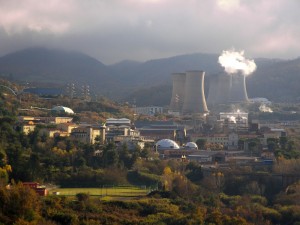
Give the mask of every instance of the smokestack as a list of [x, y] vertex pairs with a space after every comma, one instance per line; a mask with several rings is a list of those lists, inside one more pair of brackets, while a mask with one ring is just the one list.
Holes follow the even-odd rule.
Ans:
[[170, 105], [170, 110], [176, 112], [181, 112], [183, 105], [185, 90], [184, 92], [186, 78], [186, 74], [184, 73], [173, 73], [172, 76], [173, 85], [172, 94]]
[[212, 106], [220, 104], [225, 104], [229, 102], [229, 95], [231, 78], [229, 75], [225, 74], [217, 74], [219, 75], [210, 76], [210, 83], [209, 88], [208, 97], [207, 101], [208, 105]]
[[183, 111], [182, 109], [183, 114], [205, 113], [207, 113], [208, 109], [206, 103], [204, 92], [204, 80], [205, 72], [201, 71], [187, 71], [186, 73], [185, 88], [185, 94], [184, 98]]
[[230, 88], [229, 101], [234, 103], [235, 102], [248, 102], [248, 99], [246, 87], [245, 75], [239, 73], [237, 74], [231, 75], [231, 84]]

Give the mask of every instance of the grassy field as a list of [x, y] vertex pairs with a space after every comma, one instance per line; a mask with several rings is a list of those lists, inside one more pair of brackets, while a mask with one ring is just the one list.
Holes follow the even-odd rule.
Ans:
[[74, 196], [79, 193], [86, 193], [92, 196], [99, 196], [103, 197], [107, 196], [116, 197], [136, 197], [148, 195], [149, 189], [136, 187], [115, 187], [109, 186], [111, 187], [88, 188], [61, 188], [53, 189], [49, 191], [49, 194], [52, 195], [55, 193], [59, 193], [59, 195], [70, 196]]

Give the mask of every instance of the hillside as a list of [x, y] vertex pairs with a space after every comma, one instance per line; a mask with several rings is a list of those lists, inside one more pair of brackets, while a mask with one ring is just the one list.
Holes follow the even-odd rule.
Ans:
[[100, 89], [112, 86], [117, 82], [113, 78], [109, 76], [110, 73], [108, 68], [103, 64], [95, 59], [84, 54], [76, 52], [71, 52], [53, 49], [39, 48], [30, 48], [10, 54], [9, 54], [0, 58], [0, 74], [3, 76], [7, 76], [16, 80], [29, 82], [35, 84], [45, 83], [57, 85], [65, 85], [66, 83], [87, 84], [92, 85], [94, 89], [98, 88]]
[[[175, 72], [183, 72], [189, 70], [203, 70], [209, 73], [216, 73], [222, 70], [221, 66], [218, 63], [218, 54], [213, 54], [197, 53], [193, 54], [183, 55], [167, 58], [158, 59], [147, 61], [143, 63], [135, 64], [130, 63], [131, 65], [130, 67], [128, 63], [119, 64], [110, 66], [115, 75], [115, 76], [119, 78], [121, 82], [130, 85], [149, 86], [149, 82], [152, 85], [156, 85], [167, 84], [171, 83], [171, 74]], [[127, 73], [122, 73], [121, 71], [125, 72]]]
[[[90, 85], [90, 89], [92, 93], [100, 94], [116, 100], [133, 102], [135, 98], [137, 105], [145, 104], [154, 105], [168, 105], [171, 93], [171, 74], [175, 72], [183, 72], [189, 70], [204, 70], [206, 73], [205, 84], [206, 92], [208, 92], [209, 76], [223, 70], [218, 61], [218, 54], [213, 54], [199, 53], [176, 56], [168, 58], [150, 60], [145, 62], [125, 61], [112, 65], [105, 65], [99, 61], [82, 53], [74, 52], [69, 52], [55, 49], [35, 48], [30, 48], [0, 57], [0, 72], [1, 76], [12, 78], [18, 81], [28, 82], [34, 85], [39, 86], [43, 84], [47, 86], [63, 85], [72, 82], [79, 86], [85, 84]], [[300, 101], [300, 95], [298, 89], [300, 82], [300, 59], [286, 60], [260, 58], [255, 60], [258, 69], [252, 75], [247, 78], [247, 87], [249, 97], [266, 97], [275, 102], [290, 101]]]
[[259, 96], [268, 98], [273, 101], [280, 102], [300, 102], [300, 94], [299, 90], [300, 82], [300, 58], [295, 59], [287, 61], [280, 61], [270, 65], [266, 66], [259, 67], [257, 71], [253, 75], [249, 77], [247, 81], [248, 93], [250, 97], [259, 97]]

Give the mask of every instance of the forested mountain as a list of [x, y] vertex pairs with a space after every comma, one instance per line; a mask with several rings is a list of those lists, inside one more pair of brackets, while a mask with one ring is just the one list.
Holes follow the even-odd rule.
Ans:
[[0, 73], [2, 76], [6, 76], [15, 80], [24, 81], [35, 84], [41, 85], [44, 83], [56, 85], [65, 85], [66, 83], [87, 84], [92, 85], [92, 88], [96, 89], [97, 88], [102, 89], [106, 87], [113, 87], [116, 82], [110, 74], [109, 69], [103, 64], [94, 58], [78, 52], [71, 52], [54, 49], [38, 48], [30, 48], [10, 54], [9, 54], [0, 58]]
[[[91, 92], [104, 95], [114, 99], [132, 102], [135, 98], [140, 105], [147, 99], [147, 105], [168, 105], [171, 93], [171, 74], [175, 72], [184, 72], [188, 70], [202, 70], [206, 72], [205, 85], [207, 93], [208, 91], [209, 75], [224, 71], [218, 62], [218, 54], [194, 53], [196, 54], [183, 55], [160, 59], [150, 60], [145, 62], [125, 61], [112, 65], [105, 65], [99, 61], [82, 53], [51, 49], [39, 48], [30, 48], [4, 56], [0, 58], [0, 72], [1, 76], [7, 77], [39, 85], [42, 83], [49, 85], [64, 85], [71, 82], [80, 86], [84, 84], [90, 85]], [[257, 69], [252, 75], [247, 78], [247, 85], [249, 97], [266, 97], [273, 101], [299, 101], [300, 95], [298, 89], [300, 82], [300, 59], [289, 60], [269, 59], [261, 59], [254, 59], [257, 65]]]
[[300, 93], [299, 89], [300, 83], [300, 58], [286, 61], [278, 61], [274, 63], [258, 67], [257, 71], [252, 75], [248, 77], [247, 83], [248, 89], [248, 93], [250, 97], [264, 97], [268, 98], [273, 101], [282, 102], [288, 101], [291, 102], [300, 102]]

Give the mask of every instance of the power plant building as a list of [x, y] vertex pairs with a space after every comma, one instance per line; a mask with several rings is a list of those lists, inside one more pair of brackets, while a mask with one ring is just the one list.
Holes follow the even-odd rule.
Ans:
[[231, 75], [229, 75], [225, 73], [220, 73], [222, 74], [214, 75], [210, 76], [209, 89], [208, 97], [207, 102], [209, 106], [214, 106], [220, 104], [235, 103], [248, 102], [248, 97], [247, 93], [245, 75], [239, 73]]
[[230, 82], [231, 82], [230, 78], [231, 78], [229, 75], [225, 74], [219, 74], [217, 75], [211, 75], [209, 78], [209, 90], [208, 97], [207, 101], [208, 105], [212, 106], [220, 104], [225, 104], [229, 102]]
[[229, 101], [233, 103], [238, 102], [248, 102], [248, 97], [246, 87], [245, 75], [239, 73], [237, 74], [231, 75], [231, 81]]
[[200, 113], [204, 114], [208, 112], [204, 91], [204, 80], [205, 72], [201, 71], [188, 71], [185, 73], [176, 73], [172, 74], [173, 85], [172, 96], [170, 106], [170, 111], [177, 112], [184, 114], [196, 114]]
[[185, 88], [186, 74], [184, 73], [173, 73], [172, 76], [173, 85], [171, 102], [170, 105], [170, 110], [174, 112], [179, 112], [182, 110], [184, 98], [185, 91], [184, 86]]

